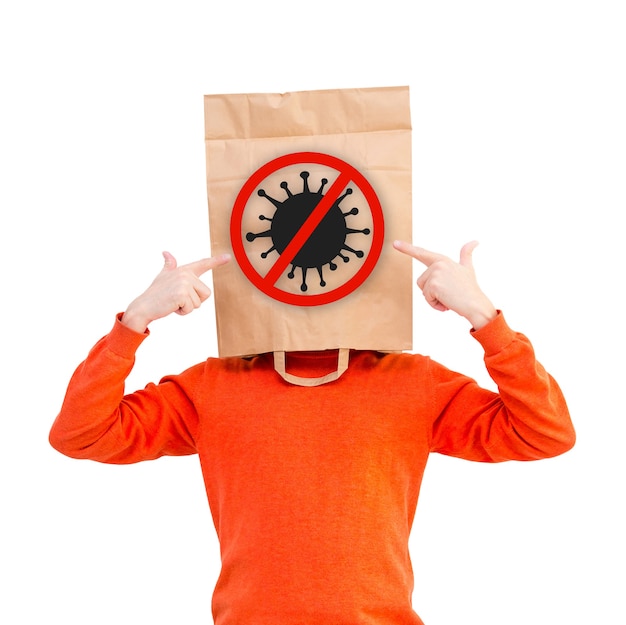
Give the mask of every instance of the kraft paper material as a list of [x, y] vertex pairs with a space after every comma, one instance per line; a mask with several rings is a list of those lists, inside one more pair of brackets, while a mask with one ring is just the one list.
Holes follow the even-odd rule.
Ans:
[[[268, 352], [313, 351], [342, 348], [400, 351], [412, 349], [412, 260], [391, 247], [395, 239], [411, 240], [411, 129], [408, 87], [386, 87], [273, 93], [206, 95], [204, 99], [207, 190], [212, 255], [231, 253], [233, 260], [213, 273], [219, 356], [244, 356]], [[312, 217], [302, 224], [303, 215]]]

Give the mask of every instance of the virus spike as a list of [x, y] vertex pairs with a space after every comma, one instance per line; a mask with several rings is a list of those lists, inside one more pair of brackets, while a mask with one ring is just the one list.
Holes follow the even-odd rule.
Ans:
[[257, 193], [260, 197], [263, 197], [270, 201], [277, 209], [282, 203], [268, 195], [263, 189], [259, 189]]
[[280, 185], [281, 188], [284, 189], [287, 194], [288, 197], [292, 197], [293, 195], [291, 191], [290, 191], [288, 187], [288, 183], [286, 181], [282, 181]]
[[260, 233], [256, 233], [248, 232], [246, 235], [246, 240], [250, 242], [251, 242], [260, 237], [271, 237], [271, 230], [267, 230], [265, 231]]
[[292, 264], [290, 272], [287, 274], [289, 279], [293, 279], [295, 276], [295, 266], [296, 265]]
[[334, 262], [330, 261], [332, 262], [329, 262], [329, 267], [331, 271], [335, 271], [336, 270], [338, 266]]
[[259, 220], [263, 221], [266, 220], [271, 222], [272, 220], [273, 222], [273, 218], [268, 217], [263, 215], [260, 215], [259, 218]]
[[273, 251], [277, 249], [275, 248], [277, 247], [273, 246], [265, 252], [261, 253], [261, 257], [264, 259]]
[[347, 251], [351, 252], [356, 255], [355, 256], [359, 258], [363, 258], [364, 254], [364, 252], [359, 250], [355, 250], [345, 245], [341, 248]]
[[326, 285], [326, 283], [323, 277], [323, 269], [321, 266], [316, 268], [319, 274], [320, 280], [320, 285], [321, 287], [325, 287]]
[[344, 262], [344, 263], [348, 263], [350, 259], [349, 257], [344, 255], [339, 252], [338, 255]]
[[337, 205], [338, 206], [345, 197], [353, 193], [353, 191], [351, 188], [347, 188], [344, 194], [337, 199], [335, 203], [335, 205]]
[[321, 185], [318, 190], [317, 193], [321, 195], [325, 186], [328, 182], [328, 179], [326, 178], [322, 178], [321, 181]]
[[305, 267], [301, 267], [302, 273], [302, 283], [300, 287], [301, 292], [306, 292], [308, 288], [306, 281], [307, 268]]
[[362, 230], [346, 228], [346, 234], [359, 233], [366, 234], [364, 235], [369, 235], [370, 233], [370, 229], [368, 228], [362, 229]]
[[357, 207], [353, 207], [350, 211], [343, 213], [344, 216], [352, 215], [356, 215], [360, 212], [359, 211]]
[[303, 193], [310, 193], [309, 187], [308, 186], [308, 182], [309, 172], [305, 171], [304, 171], [300, 173], [300, 176], [303, 180]]

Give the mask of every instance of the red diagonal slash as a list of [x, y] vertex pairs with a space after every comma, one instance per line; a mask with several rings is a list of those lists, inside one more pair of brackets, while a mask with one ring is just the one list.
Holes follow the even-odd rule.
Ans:
[[345, 172], [341, 172], [337, 178], [309, 216], [305, 221], [287, 246], [276, 262], [264, 277], [263, 281], [270, 285], [274, 285], [279, 278], [301, 249], [331, 208], [351, 179]]

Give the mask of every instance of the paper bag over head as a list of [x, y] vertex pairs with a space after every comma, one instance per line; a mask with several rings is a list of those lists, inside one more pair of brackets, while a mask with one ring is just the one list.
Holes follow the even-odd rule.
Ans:
[[309, 91], [276, 94], [234, 94], [208, 95], [204, 97], [207, 185], [212, 255], [230, 253], [234, 259], [213, 274], [219, 355], [223, 357], [275, 352], [314, 351], [333, 349], [408, 350], [412, 348], [412, 261], [391, 246], [395, 239], [411, 240], [411, 131], [408, 87], [377, 88]]

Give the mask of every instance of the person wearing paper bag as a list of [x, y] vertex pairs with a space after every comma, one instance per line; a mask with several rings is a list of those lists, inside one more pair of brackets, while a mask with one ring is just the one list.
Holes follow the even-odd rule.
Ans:
[[[451, 310], [469, 320], [472, 336], [484, 347], [486, 367], [500, 390], [497, 394], [421, 355], [352, 350], [348, 369], [338, 380], [312, 388], [289, 384], [274, 371], [272, 353], [246, 358], [213, 358], [124, 397], [124, 382], [133, 365], [136, 350], [147, 337], [150, 322], [172, 313], [189, 314], [211, 295], [201, 275], [230, 261], [227, 255], [178, 266], [172, 254], [164, 253], [165, 265], [152, 284], [119, 315], [111, 332], [97, 343], [72, 377], [61, 411], [50, 432], [50, 444], [68, 456], [122, 464], [175, 455], [198, 454], [222, 551], [222, 571], [213, 594], [213, 614], [216, 625], [345, 623], [422, 624], [412, 606], [413, 576], [407, 544], [428, 454], [435, 452], [475, 461], [535, 460], [563, 454], [575, 444], [575, 434], [566, 404], [557, 383], [536, 360], [529, 339], [513, 331], [479, 286], [471, 263], [475, 241], [462, 247], [460, 261], [398, 241], [393, 246], [426, 266], [417, 283], [429, 304], [438, 311]], [[289, 369], [302, 377], [320, 376], [336, 366], [335, 350], [287, 355]]]

